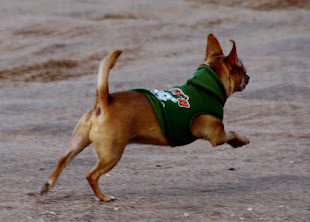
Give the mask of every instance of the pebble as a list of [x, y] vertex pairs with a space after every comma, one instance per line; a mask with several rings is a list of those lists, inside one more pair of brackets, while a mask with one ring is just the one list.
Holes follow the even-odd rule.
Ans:
[[51, 211], [46, 211], [46, 213], [51, 214], [49, 215], [57, 216], [57, 214], [55, 212]]
[[184, 213], [184, 217], [189, 217], [189, 214], [188, 213]]
[[118, 207], [114, 207], [114, 210], [117, 211], [120, 209]]
[[254, 208], [251, 207], [247, 208], [247, 210], [248, 211], [252, 212], [254, 210], [252, 209]]

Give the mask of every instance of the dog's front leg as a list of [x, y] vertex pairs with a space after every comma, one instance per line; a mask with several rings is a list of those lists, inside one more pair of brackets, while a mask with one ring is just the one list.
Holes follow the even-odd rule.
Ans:
[[248, 139], [239, 135], [235, 132], [231, 131], [227, 132], [225, 131], [223, 123], [218, 119], [210, 115], [199, 115], [193, 119], [191, 128], [192, 132], [193, 135], [198, 138], [202, 138], [208, 140], [209, 140], [213, 147], [226, 143], [230, 145], [235, 148], [240, 147], [249, 143]]

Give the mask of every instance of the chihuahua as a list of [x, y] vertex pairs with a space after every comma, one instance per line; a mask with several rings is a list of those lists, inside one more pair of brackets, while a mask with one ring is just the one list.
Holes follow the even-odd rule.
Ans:
[[250, 79], [243, 64], [238, 58], [235, 41], [231, 40], [233, 44], [232, 50], [228, 56], [224, 56], [221, 46], [213, 34], [209, 34], [207, 40], [205, 63], [199, 66], [195, 73], [182, 85], [176, 86], [169, 90], [136, 89], [110, 94], [108, 87], [108, 75], [122, 51], [116, 50], [105, 57], [100, 64], [98, 73], [97, 86], [97, 97], [93, 109], [82, 116], [74, 131], [66, 153], [58, 162], [56, 168], [41, 189], [41, 194], [47, 193], [54, 184], [62, 171], [70, 162], [77, 155], [92, 142], [98, 157], [98, 162], [86, 177], [94, 193], [99, 200], [108, 201], [115, 200], [113, 196], [103, 194], [98, 185], [98, 181], [101, 175], [111, 170], [120, 160], [125, 148], [128, 143], [137, 143], [170, 146], [179, 146], [191, 143], [197, 139], [204, 139], [209, 141], [213, 147], [226, 143], [234, 147], [239, 147], [249, 143], [248, 139], [232, 131], [226, 132], [222, 121], [223, 117], [223, 109], [226, 99], [234, 92], [244, 90]]

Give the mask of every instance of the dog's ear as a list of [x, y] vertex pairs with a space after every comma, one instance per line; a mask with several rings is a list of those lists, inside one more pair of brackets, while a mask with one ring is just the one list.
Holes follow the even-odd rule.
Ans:
[[221, 47], [218, 41], [214, 35], [213, 34], [209, 34], [207, 39], [207, 43], [206, 52], [205, 60], [206, 62], [208, 58], [212, 55], [223, 55], [223, 52]]
[[238, 58], [236, 47], [235, 41], [234, 40], [230, 40], [233, 44], [233, 45], [232, 49], [230, 53], [225, 59], [229, 64], [233, 67], [237, 66], [240, 67], [242, 66], [240, 60]]

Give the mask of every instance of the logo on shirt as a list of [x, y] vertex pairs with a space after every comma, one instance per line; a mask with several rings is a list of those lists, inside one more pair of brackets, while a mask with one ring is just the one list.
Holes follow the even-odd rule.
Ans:
[[185, 94], [184, 94], [182, 90], [177, 88], [173, 88], [169, 90], [173, 93], [172, 94], [179, 96], [181, 98], [176, 99], [178, 100], [178, 105], [181, 106], [179, 107], [190, 108], [190, 105], [188, 101], [189, 100], [189, 96], [188, 96]]
[[[178, 104], [179, 107], [190, 108], [189, 98], [190, 97], [185, 94], [184, 94], [182, 90], [178, 88], [172, 88], [171, 90], [170, 88], [171, 93], [164, 91], [160, 91], [155, 89], [150, 91], [161, 101], [169, 101], [167, 100], [169, 100], [175, 103], [179, 103]], [[165, 108], [165, 104], [162, 102], [162, 103]], [[173, 96], [174, 94], [176, 97]], [[171, 94], [172, 92], [172, 95]]]

